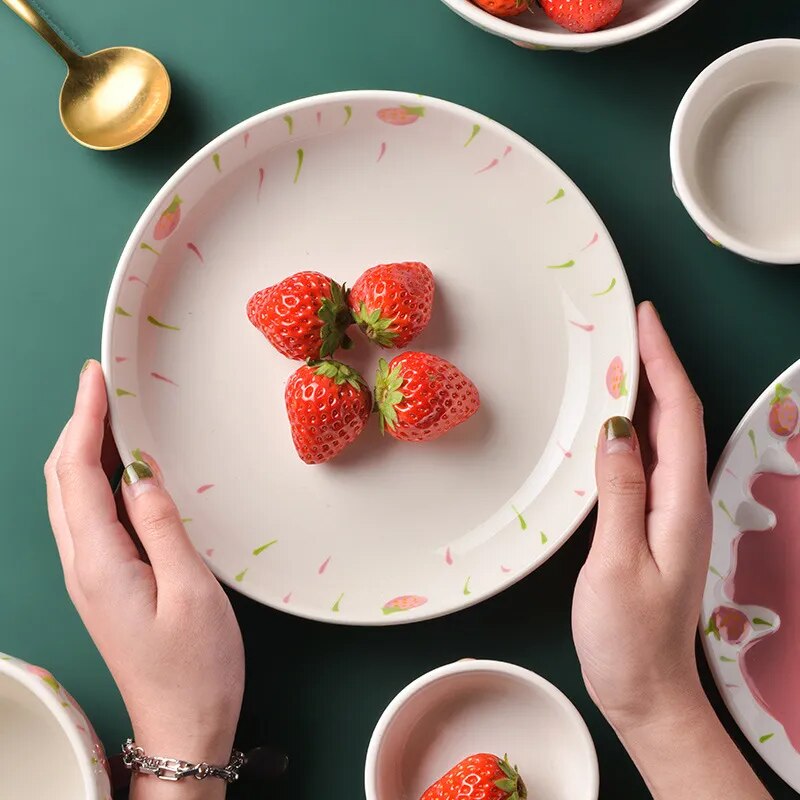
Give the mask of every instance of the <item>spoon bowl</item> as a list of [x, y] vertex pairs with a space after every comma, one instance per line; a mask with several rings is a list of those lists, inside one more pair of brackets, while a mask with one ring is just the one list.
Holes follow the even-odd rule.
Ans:
[[171, 86], [167, 71], [159, 60], [148, 52], [132, 47], [115, 47], [102, 50], [80, 58], [71, 64], [60, 94], [60, 118], [67, 132], [78, 142], [92, 149], [109, 150], [121, 148], [137, 142], [153, 130], [164, 116], [170, 100]]

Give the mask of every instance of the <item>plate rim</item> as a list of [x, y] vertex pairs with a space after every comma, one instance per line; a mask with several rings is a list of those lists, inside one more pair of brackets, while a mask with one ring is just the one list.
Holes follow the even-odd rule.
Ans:
[[[698, 628], [706, 660], [717, 690], [729, 713], [752, 748], [783, 781], [794, 790], [800, 791], [800, 783], [795, 784], [785, 773], [776, 756], [759, 746], [758, 736], [752, 730], [752, 726], [745, 716], [730, 702], [731, 692], [725, 688], [719, 664], [715, 659], [710, 638], [705, 633], [705, 604], [709, 589], [706, 580], [701, 601], [701, 614]], [[709, 493], [712, 504], [722, 476], [730, 458], [752, 420], [762, 409], [762, 405], [769, 400], [774, 391], [775, 384], [784, 382], [791, 374], [800, 378], [800, 358], [787, 367], [772, 380], [749, 407], [736, 426], [724, 448], [715, 467], [709, 486]], [[780, 735], [788, 740], [784, 727], [779, 721], [774, 720], [780, 731]], [[741, 673], [741, 668], [737, 660], [737, 668]], [[712, 522], [712, 543], [714, 526]]]
[[[269, 120], [296, 113], [320, 103], [371, 101], [403, 103], [422, 102], [475, 122], [507, 138], [529, 156], [539, 159], [563, 176], [566, 185], [582, 199], [594, 217], [598, 232], [605, 234], [620, 271], [616, 286], [624, 295], [623, 305], [629, 309], [630, 350], [627, 354], [629, 392], [620, 413], [631, 419], [638, 392], [640, 368], [636, 306], [625, 266], [610, 232], [595, 207], [566, 171], [530, 141], [501, 123], [479, 112], [457, 103], [433, 96], [404, 91], [375, 89], [355, 89], [318, 94], [296, 99], [254, 114], [225, 130], [188, 158], [165, 182], [144, 209], [129, 236], [117, 262], [107, 296], [103, 318], [101, 349], [101, 361], [108, 392], [108, 413], [116, 444], [124, 462], [127, 458], [124, 431], [118, 431], [118, 400], [111, 390], [113, 359], [111, 344], [116, 308], [128, 266], [150, 222], [174, 192], [176, 185], [221, 147], [237, 137]], [[391, 615], [369, 619], [348, 619], [346, 615], [326, 616], [321, 610], [305, 609], [297, 604], [287, 607], [277, 600], [270, 602], [241, 583], [236, 583], [217, 573], [204, 554], [200, 553], [210, 570], [221, 583], [264, 606], [302, 618], [326, 623], [358, 627], [379, 627], [413, 624], [454, 614], [490, 599], [526, 578], [558, 552], [586, 519], [597, 501], [597, 486], [593, 484], [559, 539], [519, 571], [504, 577], [487, 590], [475, 591], [457, 605], [432, 611], [421, 610], [412, 616]]]

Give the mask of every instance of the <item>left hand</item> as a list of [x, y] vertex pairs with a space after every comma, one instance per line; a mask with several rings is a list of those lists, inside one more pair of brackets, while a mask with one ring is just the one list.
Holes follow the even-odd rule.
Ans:
[[[143, 552], [120, 521], [115, 498], [101, 464], [107, 413], [106, 385], [99, 363], [90, 360], [81, 374], [74, 413], [58, 440], [45, 466], [49, 515], [61, 559], [67, 591], [119, 687], [132, 722], [134, 739], [147, 753], [221, 765], [227, 764], [241, 707], [244, 679], [244, 657], [241, 633], [227, 597], [190, 542], [175, 505], [163, 486], [157, 465], [136, 462], [126, 468], [121, 489], [125, 509]], [[216, 778], [194, 784], [191, 793], [164, 794], [171, 797], [224, 797], [224, 784]], [[148, 775], [134, 781], [134, 797], [160, 797], [165, 785]]]

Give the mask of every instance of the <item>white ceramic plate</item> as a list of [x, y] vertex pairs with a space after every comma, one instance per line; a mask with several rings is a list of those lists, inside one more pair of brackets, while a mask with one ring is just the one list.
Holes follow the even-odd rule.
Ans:
[[[704, 593], [702, 629], [706, 654], [723, 699], [745, 735], [772, 768], [794, 789], [800, 791], [800, 676], [797, 665], [800, 654], [800, 584], [797, 579], [800, 562], [800, 441], [798, 434], [800, 360], [773, 382], [746, 414], [729, 441], [713, 477], [714, 531], [711, 564]], [[722, 631], [719, 608], [728, 624]], [[713, 614], [715, 625], [709, 626]]]
[[[439, 100], [402, 93], [363, 91], [309, 98], [260, 114], [228, 131], [193, 157], [170, 179], [140, 219], [123, 253], [108, 299], [102, 346], [115, 435], [126, 460], [138, 448], [159, 461], [196, 545], [220, 579], [259, 601], [301, 616], [353, 624], [390, 624], [444, 615], [490, 596], [534, 570], [568, 538], [595, 502], [594, 447], [599, 427], [608, 416], [632, 411], [638, 364], [633, 303], [621, 261], [599, 217], [569, 178], [529, 143], [476, 112]], [[293, 449], [282, 399], [285, 381], [299, 364], [282, 358], [246, 320], [245, 304], [252, 292], [300, 269], [317, 269], [350, 285], [367, 266], [391, 260], [423, 260], [430, 266], [438, 283], [432, 323], [412, 347], [437, 353], [459, 365], [481, 390], [483, 408], [469, 421], [434, 444], [416, 445], [380, 438], [377, 422], [339, 458], [321, 467], [302, 464]], [[379, 354], [362, 339], [346, 359], [372, 379]], [[178, 195], [180, 219], [173, 231], [161, 216]], [[624, 372], [627, 394], [620, 395], [618, 379]]]

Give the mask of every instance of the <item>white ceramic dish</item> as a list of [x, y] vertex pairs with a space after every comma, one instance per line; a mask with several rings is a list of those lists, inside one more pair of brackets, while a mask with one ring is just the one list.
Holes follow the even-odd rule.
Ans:
[[564, 50], [589, 51], [623, 43], [640, 37], [659, 29], [679, 16], [695, 4], [698, 0], [626, 0], [618, 17], [605, 29], [588, 33], [573, 33], [553, 23], [540, 7], [534, 5], [533, 13], [525, 13], [513, 18], [498, 18], [481, 9], [469, 0], [442, 0], [457, 14], [482, 30], [506, 39], [521, 47], [537, 50]]
[[467, 660], [439, 668], [422, 676], [400, 692], [383, 713], [372, 735], [366, 759], [365, 786], [367, 800], [418, 800], [427, 787], [462, 759], [482, 751], [501, 756], [507, 753], [512, 764], [516, 764], [528, 790], [528, 796], [537, 800], [597, 800], [599, 789], [598, 761], [590, 734], [578, 711], [560, 690], [534, 673], [517, 666], [497, 661]]
[[[634, 310], [627, 279], [612, 241], [595, 211], [567, 176], [529, 143], [480, 114], [440, 100], [399, 93], [366, 91], [308, 98], [262, 114], [233, 128], [201, 151], [171, 178], [140, 219], [124, 251], [111, 288], [105, 318], [103, 352], [116, 440], [126, 461], [139, 449], [159, 462], [196, 545], [220, 579], [263, 603], [303, 616], [350, 624], [393, 624], [446, 614], [492, 595], [530, 572], [555, 552], [581, 522], [595, 501], [594, 450], [599, 426], [612, 414], [631, 414], [638, 370]], [[482, 408], [470, 421], [433, 444], [417, 445], [380, 437], [376, 421], [342, 456], [326, 465], [305, 466], [294, 453], [283, 403], [284, 382], [299, 365], [276, 353], [246, 319], [245, 306], [251, 293], [299, 269], [314, 268], [350, 284], [367, 266], [393, 259], [428, 262], [438, 282], [432, 323], [412, 347], [437, 353], [459, 365], [481, 390]], [[379, 353], [356, 330], [357, 348], [342, 356], [372, 380]], [[158, 221], [178, 195], [180, 222], [167, 237]], [[377, 113], [388, 107], [407, 124], [389, 124]]]
[[[709, 663], [719, 689], [734, 718], [755, 749], [790, 786], [800, 792], [800, 674], [796, 668], [800, 654], [800, 593], [797, 575], [800, 568], [800, 441], [798, 434], [798, 404], [800, 400], [800, 360], [776, 379], [745, 415], [730, 440], [715, 471], [711, 487], [715, 515], [712, 553], [703, 602], [702, 636]], [[719, 608], [730, 622], [725, 631], [719, 623]]]
[[706, 68], [691, 85], [679, 106], [672, 128], [670, 155], [674, 189], [693, 219], [712, 242], [755, 261], [779, 264], [800, 264], [800, 159], [796, 153], [800, 136], [800, 39], [776, 39], [751, 43], [726, 54]]
[[111, 800], [111, 791], [104, 750], [87, 718], [74, 700], [48, 671], [7, 655], [0, 653], [0, 777], [3, 800], [19, 800], [53, 798], [60, 800]]

